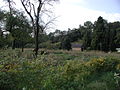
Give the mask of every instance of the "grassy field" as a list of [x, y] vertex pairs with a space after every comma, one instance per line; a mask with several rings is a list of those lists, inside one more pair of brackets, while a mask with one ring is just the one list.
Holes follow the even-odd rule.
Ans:
[[34, 54], [31, 50], [27, 49], [23, 52], [22, 53], [19, 49], [13, 50], [8, 49], [10, 50], [0, 50], [0, 90], [120, 90], [120, 78], [118, 74], [120, 73], [120, 53], [107, 53], [96, 51], [83, 52], [77, 51], [73, 51], [53, 50], [43, 50], [46, 52], [42, 55], [39, 54], [37, 59], [34, 58]]

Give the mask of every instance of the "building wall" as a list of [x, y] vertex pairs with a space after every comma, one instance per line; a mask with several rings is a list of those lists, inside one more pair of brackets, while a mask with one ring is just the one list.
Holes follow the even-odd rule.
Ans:
[[72, 48], [72, 50], [81, 51], [81, 48]]

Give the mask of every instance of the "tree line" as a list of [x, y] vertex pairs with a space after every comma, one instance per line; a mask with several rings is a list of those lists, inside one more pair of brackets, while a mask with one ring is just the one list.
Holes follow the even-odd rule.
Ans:
[[[42, 9], [41, 6], [43, 3], [39, 0], [39, 4], [36, 10], [35, 7], [33, 3], [28, 0], [30, 3], [26, 2], [27, 0], [21, 0], [21, 2], [25, 10], [28, 14], [29, 18], [25, 15], [23, 11], [18, 10], [12, 7], [12, 3], [10, 3], [14, 0], [8, 0], [9, 7], [9, 11], [4, 10], [0, 10], [0, 48], [6, 48], [11, 47], [12, 49], [17, 48], [22, 48], [22, 52], [24, 48], [24, 47], [29, 48], [35, 48], [35, 53], [37, 56], [38, 50], [39, 48], [58, 49], [64, 49], [71, 50], [71, 43], [78, 42], [81, 44], [85, 51], [86, 50], [98, 50], [107, 52], [110, 51], [115, 51], [117, 47], [118, 49], [120, 46], [120, 23], [119, 21], [113, 22], [106, 22], [108, 21], [102, 18], [104, 17], [98, 17], [97, 22], [96, 20], [93, 24], [91, 21], [87, 21], [83, 24], [85, 25], [79, 25], [79, 28], [75, 28], [66, 30], [65, 31], [59, 30], [58, 29], [48, 34], [44, 31], [48, 24], [52, 23], [52, 21], [50, 21], [45, 24], [41, 19], [41, 17], [38, 11]], [[31, 13], [33, 9], [34, 15], [33, 14], [33, 13]], [[33, 8], [30, 8], [31, 4]], [[29, 6], [29, 9], [26, 7]], [[50, 0], [46, 0], [44, 1], [48, 1]], [[38, 21], [35, 20], [39, 19], [38, 20]]]
[[[68, 29], [68, 31], [63, 31], [57, 30], [54, 32], [49, 34], [49, 37], [52, 43], [61, 42], [62, 44], [61, 48], [70, 50], [71, 48], [69, 44], [71, 43], [73, 43], [77, 41], [83, 46], [84, 50], [98, 50], [107, 52], [110, 51], [116, 51], [116, 48], [120, 48], [120, 23], [119, 21], [113, 22], [109, 22], [108, 24], [107, 20], [103, 19], [104, 18], [100, 16], [99, 18], [98, 16], [97, 22], [96, 20], [93, 24], [91, 21], [86, 21], [83, 26], [81, 25], [78, 27], [80, 28]], [[66, 44], [64, 43], [67, 43], [68, 41], [68, 44]]]

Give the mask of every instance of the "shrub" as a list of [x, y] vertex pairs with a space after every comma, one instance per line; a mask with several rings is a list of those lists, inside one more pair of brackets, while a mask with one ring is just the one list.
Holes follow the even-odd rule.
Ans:
[[59, 42], [57, 43], [45, 42], [38, 45], [40, 46], [38, 47], [42, 48], [51, 49], [56, 49], [54, 50], [59, 49], [60, 49], [61, 46], [59, 45], [62, 43]]
[[115, 76], [114, 73], [115, 73], [119, 74], [120, 68], [120, 59], [118, 58], [109, 58], [111, 57], [103, 58], [104, 57], [96, 58], [92, 58], [91, 60], [87, 61], [80, 60], [80, 58], [78, 58], [78, 60], [75, 59], [77, 56], [71, 54], [71, 52], [55, 51], [45, 55], [39, 55], [37, 59], [32, 58], [24, 55], [30, 54], [31, 56], [31, 52], [26, 51], [22, 53], [18, 50], [13, 51], [13, 50], [1, 51], [0, 54], [0, 89], [3, 90], [22, 90], [20, 89], [32, 90], [80, 90], [119, 90], [119, 84], [120, 80], [119, 76]]
[[116, 70], [117, 65], [119, 65], [120, 64], [120, 60], [119, 59], [111, 58], [96, 58], [98, 59], [93, 59], [87, 62], [86, 65], [87, 66], [92, 70], [90, 71], [99, 72], [105, 72], [108, 71], [106, 72], [110, 71], [114, 71], [114, 73], [117, 69]]

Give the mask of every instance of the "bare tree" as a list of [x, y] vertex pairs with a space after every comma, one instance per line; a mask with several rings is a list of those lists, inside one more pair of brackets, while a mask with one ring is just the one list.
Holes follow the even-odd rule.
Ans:
[[[42, 17], [43, 13], [46, 13], [49, 17], [48, 13], [45, 12], [51, 12], [46, 8], [44, 7], [47, 5], [51, 6], [54, 4], [52, 3], [59, 0], [21, 0], [21, 2], [25, 10], [31, 19], [31, 20], [33, 27], [35, 38], [35, 49], [34, 49], [36, 57], [37, 57], [38, 53], [38, 48], [39, 50], [38, 43], [38, 36], [40, 32], [44, 32], [42, 31], [49, 25], [47, 24], [51, 24], [54, 19], [53, 19], [45, 24], [44, 23], [41, 17]], [[43, 24], [45, 25], [41, 25], [41, 23]]]
[[8, 3], [8, 4], [10, 15], [12, 15], [12, 9], [13, 9], [12, 5], [16, 3], [12, 0], [2, 0], [4, 1]]

